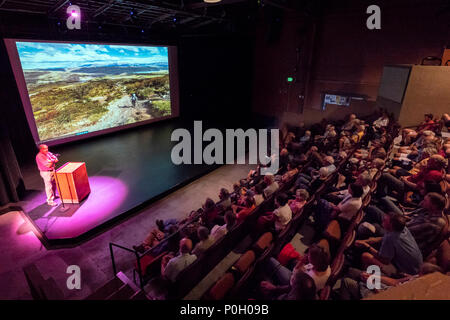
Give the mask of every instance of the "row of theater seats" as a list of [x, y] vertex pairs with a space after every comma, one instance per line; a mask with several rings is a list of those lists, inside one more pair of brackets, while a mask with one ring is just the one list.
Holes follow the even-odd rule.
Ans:
[[[228, 296], [234, 298], [249, 298], [249, 287], [256, 284], [251, 282], [257, 270], [261, 271], [266, 259], [272, 256], [277, 256], [285, 245], [290, 242], [293, 237], [298, 231], [304, 222], [310, 217], [315, 200], [319, 199], [328, 186], [333, 184], [337, 181], [339, 171], [351, 157], [353, 152], [359, 148], [363, 142], [359, 142], [349, 154], [347, 158], [342, 160], [334, 174], [327, 179], [297, 215], [292, 220], [290, 224], [278, 236], [268, 249], [261, 259], [256, 262], [254, 267], [250, 269], [251, 274], [248, 274], [245, 278], [246, 283], [241, 283], [238, 290], [233, 290]], [[331, 275], [324, 289], [320, 290], [320, 299], [328, 299], [331, 288], [341, 272], [344, 261], [344, 251], [353, 243], [355, 236], [354, 232], [355, 225], [362, 220], [363, 208], [361, 208], [349, 227], [343, 237], [338, 221], [334, 220], [330, 222], [323, 235], [323, 238], [316, 243], [323, 248], [326, 253], [327, 251], [332, 259], [331, 268]], [[382, 168], [376, 175], [371, 187], [371, 193], [376, 189], [376, 180], [381, 176]], [[220, 288], [225, 291], [229, 287], [218, 281], [213, 289], [216, 291]], [[363, 201], [363, 207], [367, 206], [370, 201], [370, 191]], [[392, 146], [392, 141], [388, 141], [386, 144]], [[224, 297], [227, 295], [223, 293], [217, 296]], [[389, 152], [393, 149], [391, 146]], [[222, 281], [230, 281], [226, 279]]]
[[[300, 211], [292, 219], [280, 234], [275, 235], [269, 232], [264, 233], [255, 244], [258, 250], [249, 250], [236, 262], [231, 271], [224, 274], [209, 290], [203, 298], [219, 300], [226, 298], [235, 299], [244, 298], [248, 287], [251, 283], [256, 271], [263, 265], [267, 258], [280, 251], [283, 246], [290, 240], [300, 226], [309, 216], [312, 212], [312, 208], [315, 200], [320, 198], [320, 196], [325, 190], [328, 185], [332, 184], [337, 180], [339, 170], [350, 158], [353, 152], [349, 152], [349, 155], [337, 165], [337, 170], [327, 178], [322, 185], [308, 201]], [[293, 188], [293, 183], [301, 172], [312, 163], [308, 162], [302, 168], [279, 192], [284, 192]], [[357, 143], [352, 151], [354, 151], [360, 147], [362, 143]], [[267, 200], [265, 202], [273, 201], [274, 196]], [[232, 272], [235, 269], [239, 270], [238, 274]], [[330, 143], [329, 148], [332, 147], [334, 143]], [[259, 253], [263, 248], [263, 252]]]
[[[198, 259], [179, 274], [175, 282], [169, 286], [169, 299], [179, 299], [185, 296], [219, 263], [249, 234], [257, 238], [252, 227], [256, 226], [257, 219], [263, 214], [274, 209], [274, 200], [278, 194], [286, 192], [291, 189], [298, 176], [305, 169], [311, 165], [312, 161], [307, 161], [300, 169], [298, 173], [285, 183], [280, 185], [279, 189], [253, 210], [251, 214], [243, 221], [232, 228], [225, 237], [219, 240], [212, 246]], [[232, 279], [230, 274], [223, 277], [226, 277], [218, 284], [221, 286], [226, 283], [225, 287], [235, 288], [232, 292], [239, 292], [239, 288], [243, 286], [252, 273], [253, 268], [253, 264], [246, 261], [257, 262], [263, 261], [269, 252], [269, 248], [259, 255], [260, 250], [255, 251], [255, 259], [252, 260], [253, 254], [249, 253], [242, 258], [240, 270], [246, 272], [237, 273], [235, 271]], [[338, 141], [337, 138], [332, 142], [322, 151], [326, 151]], [[204, 298], [211, 298], [218, 295], [214, 294], [210, 295], [207, 293]], [[248, 264], [249, 270], [242, 268]], [[310, 147], [310, 143], [303, 148], [306, 149]], [[282, 232], [278, 237], [287, 235]], [[263, 238], [257, 241], [263, 241], [268, 238]], [[209, 290], [215, 291], [214, 286]], [[298, 222], [294, 216], [293, 221]], [[235, 281], [238, 282], [233, 286]], [[260, 258], [256, 259], [257, 255]], [[232, 286], [229, 285], [233, 282]]]

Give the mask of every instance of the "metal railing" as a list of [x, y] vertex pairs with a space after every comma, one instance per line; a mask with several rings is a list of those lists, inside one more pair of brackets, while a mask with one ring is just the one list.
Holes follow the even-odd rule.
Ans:
[[[137, 251], [114, 243], [109, 243], [110, 256], [111, 258], [114, 275], [118, 275], [116, 274], [118, 273], [115, 261], [114, 252], [113, 248], [116, 247], [121, 249], [132, 253], [135, 255], [137, 264], [139, 279], [139, 286], [142, 291], [144, 291], [143, 287], [144, 285], [141, 267], [141, 257]], [[135, 273], [133, 270], [133, 274], [135, 277]]]

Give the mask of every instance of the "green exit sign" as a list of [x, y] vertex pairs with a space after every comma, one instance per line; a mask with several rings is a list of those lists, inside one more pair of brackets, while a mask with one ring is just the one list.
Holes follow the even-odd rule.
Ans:
[[294, 78], [292, 77], [287, 77], [287, 82], [290, 83], [294, 81]]

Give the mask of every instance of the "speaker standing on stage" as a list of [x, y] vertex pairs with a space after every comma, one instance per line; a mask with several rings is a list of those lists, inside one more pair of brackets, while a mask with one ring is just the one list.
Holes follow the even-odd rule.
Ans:
[[39, 152], [36, 156], [36, 162], [41, 176], [44, 181], [45, 186], [45, 190], [47, 198], [47, 204], [51, 206], [55, 206], [58, 205], [54, 202], [56, 186], [55, 181], [55, 163], [58, 162], [58, 158], [52, 153], [48, 151], [48, 146], [44, 144], [39, 146]]

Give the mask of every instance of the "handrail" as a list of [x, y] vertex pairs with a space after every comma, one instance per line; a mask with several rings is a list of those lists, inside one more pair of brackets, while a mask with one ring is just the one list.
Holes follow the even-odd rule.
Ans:
[[137, 266], [139, 275], [139, 285], [141, 290], [144, 291], [143, 286], [144, 286], [143, 281], [141, 266], [140, 262], [141, 258], [136, 250], [132, 249], [110, 242], [109, 245], [110, 252], [110, 256], [112, 261], [112, 265], [114, 274], [115, 276], [117, 273], [117, 268], [115, 262], [113, 247], [116, 247], [126, 251], [134, 253], [136, 257]]

